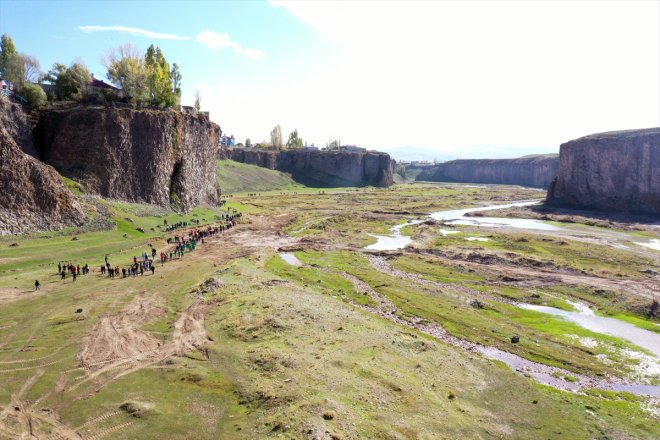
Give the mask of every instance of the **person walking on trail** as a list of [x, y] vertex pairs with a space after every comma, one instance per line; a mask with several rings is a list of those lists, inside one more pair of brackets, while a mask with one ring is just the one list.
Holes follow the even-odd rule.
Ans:
[[40, 290], [40, 284], [38, 280], [35, 280], [35, 291], [38, 290]]
[[66, 276], [66, 271], [63, 269], [61, 273], [61, 280], [65, 280]]
[[151, 265], [150, 269], [153, 276], [155, 273], [155, 266], [153, 265]]

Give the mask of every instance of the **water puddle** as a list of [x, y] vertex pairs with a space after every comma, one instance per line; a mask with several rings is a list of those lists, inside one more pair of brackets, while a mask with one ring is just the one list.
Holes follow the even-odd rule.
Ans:
[[653, 353], [656, 357], [660, 359], [660, 334], [647, 330], [642, 329], [624, 321], [613, 318], [598, 316], [589, 307], [576, 303], [571, 302], [570, 304], [578, 311], [567, 311], [551, 307], [545, 306], [526, 304], [518, 304], [522, 309], [532, 310], [561, 317], [566, 320], [575, 323], [584, 328], [595, 332], [617, 337], [624, 339]]
[[482, 237], [466, 237], [465, 240], [470, 241], [475, 241], [484, 242], [491, 241], [491, 239], [490, 238]]
[[656, 250], [660, 250], [660, 239], [652, 239], [648, 242], [635, 242], [635, 244]]
[[294, 253], [288, 252], [280, 252], [279, 255], [284, 261], [291, 265], [298, 267], [302, 266], [303, 264], [295, 255]]
[[402, 249], [413, 241], [411, 237], [402, 234], [401, 229], [406, 226], [420, 224], [423, 220], [412, 220], [400, 225], [397, 225], [389, 230], [393, 233], [390, 235], [382, 235], [368, 234], [373, 237], [377, 238], [377, 242], [364, 248], [366, 249], [375, 250], [391, 250]]

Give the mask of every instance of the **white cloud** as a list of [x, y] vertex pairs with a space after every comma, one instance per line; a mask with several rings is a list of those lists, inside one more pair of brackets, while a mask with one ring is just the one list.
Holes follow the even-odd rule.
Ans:
[[119, 32], [142, 36], [155, 39], [168, 40], [191, 40], [191, 37], [178, 35], [169, 33], [163, 33], [155, 32], [139, 28], [120, 26], [101, 26], [89, 25], [87, 26], [79, 26], [78, 29], [83, 32], [87, 33], [100, 32]]
[[205, 45], [214, 50], [229, 48], [240, 54], [247, 56], [247, 57], [256, 59], [265, 57], [266, 54], [261, 50], [253, 48], [245, 48], [239, 43], [232, 40], [229, 34], [206, 30], [199, 33], [196, 37], [197, 41]]

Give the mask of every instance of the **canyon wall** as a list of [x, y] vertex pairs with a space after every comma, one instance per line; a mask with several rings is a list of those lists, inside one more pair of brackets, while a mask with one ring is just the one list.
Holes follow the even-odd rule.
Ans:
[[61, 177], [53, 168], [44, 164], [34, 157], [36, 153], [31, 134], [32, 128], [21, 106], [11, 102], [5, 96], [0, 98], [0, 235], [59, 229], [67, 226], [80, 225], [84, 222], [86, 217], [82, 208]]
[[513, 159], [492, 159], [458, 160], [449, 161], [423, 170], [415, 178], [419, 181], [454, 182], [469, 183], [504, 184], [532, 187], [547, 188], [557, 174], [559, 166], [559, 160], [556, 154], [547, 155], [536, 155]]
[[549, 188], [547, 200], [548, 204], [557, 206], [660, 215], [660, 128], [620, 131], [595, 134], [570, 141], [561, 145], [560, 152], [560, 166], [557, 178]]
[[322, 151], [300, 150], [287, 150], [275, 151], [237, 148], [222, 151], [222, 156], [236, 161], [290, 173], [294, 180], [311, 186], [330, 187], [355, 186], [370, 186], [387, 187], [393, 184], [394, 167], [395, 163], [388, 154], [376, 152]]
[[183, 114], [179, 112], [150, 109], [136, 109], [121, 106], [79, 105], [73, 107], [47, 110], [42, 116], [36, 129], [39, 155], [42, 160], [54, 166], [60, 173], [81, 183], [88, 192], [111, 198], [156, 204], [186, 211], [201, 203], [215, 203], [219, 200], [220, 190], [216, 182], [216, 157], [218, 152], [221, 132], [220, 127], [203, 115]]

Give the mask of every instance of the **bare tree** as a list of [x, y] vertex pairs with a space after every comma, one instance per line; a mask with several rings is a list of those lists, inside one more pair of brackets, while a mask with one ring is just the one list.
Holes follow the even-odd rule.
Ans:
[[25, 67], [25, 80], [28, 82], [37, 83], [41, 79], [42, 73], [40, 64], [37, 58], [33, 56], [25, 54], [21, 54]]

